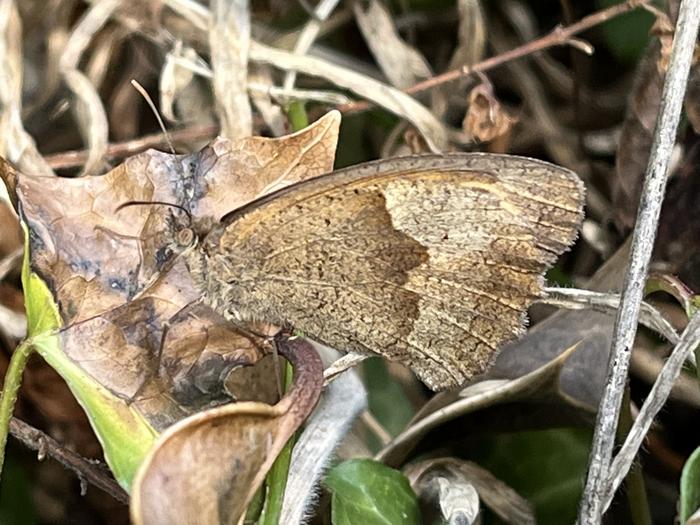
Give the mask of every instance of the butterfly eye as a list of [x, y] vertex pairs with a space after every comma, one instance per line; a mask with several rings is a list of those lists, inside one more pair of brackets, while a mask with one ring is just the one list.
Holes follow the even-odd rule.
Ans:
[[186, 228], [181, 230], [177, 233], [177, 240], [178, 244], [182, 247], [188, 247], [193, 243], [194, 239], [194, 231], [190, 228]]

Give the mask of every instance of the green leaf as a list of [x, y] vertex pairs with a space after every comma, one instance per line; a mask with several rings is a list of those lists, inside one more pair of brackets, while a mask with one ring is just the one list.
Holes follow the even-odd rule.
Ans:
[[[610, 52], [622, 63], [630, 65], [636, 64], [644, 50], [650, 37], [649, 32], [655, 17], [650, 13], [642, 9], [638, 9], [611, 19], [602, 24], [601, 28]], [[598, 10], [620, 3], [622, 0], [596, 0]]]
[[371, 412], [390, 434], [395, 436], [404, 429], [415, 413], [414, 409], [400, 384], [391, 377], [385, 361], [379, 358], [373, 358], [365, 361], [362, 365], [362, 371], [366, 382], [368, 394], [368, 404]]
[[474, 460], [505, 482], [530, 501], [534, 507], [538, 525], [560, 525], [575, 522], [579, 501], [587, 466], [591, 436], [590, 431], [575, 429], [552, 429], [541, 431], [531, 431], [502, 434], [486, 438], [474, 447]]
[[681, 477], [680, 486], [680, 523], [685, 523], [700, 506], [700, 447], [693, 452], [684, 465]]
[[62, 326], [60, 315], [52, 294], [45, 282], [36, 274], [31, 271], [28, 254], [28, 233], [25, 225], [25, 254], [22, 273], [28, 328], [28, 342], [66, 382], [74, 395], [85, 411], [94, 430], [103, 448], [106, 461], [118, 482], [128, 491], [132, 479], [142, 460], [156, 439], [158, 434], [137, 410], [133, 408], [125, 401], [117, 397], [97, 382], [62, 351], [58, 331]]
[[369, 459], [354, 459], [343, 462], [331, 470], [325, 479], [325, 485], [332, 494], [332, 524], [337, 525], [350, 525], [354, 524], [371, 525], [403, 524], [408, 525], [421, 523], [420, 513], [417, 499], [408, 481], [403, 474], [380, 463]]
[[0, 485], [0, 525], [35, 525], [37, 522], [34, 504], [32, 497], [32, 488], [30, 480], [22, 464], [16, 460], [12, 453], [12, 447], [8, 447], [9, 453], [2, 474], [2, 481]]

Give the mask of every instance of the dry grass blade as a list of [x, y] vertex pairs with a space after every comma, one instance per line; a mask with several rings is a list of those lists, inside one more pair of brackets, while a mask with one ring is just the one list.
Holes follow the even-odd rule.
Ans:
[[309, 75], [321, 77], [341, 87], [348, 89], [412, 123], [423, 136], [432, 151], [439, 152], [448, 149], [448, 130], [427, 108], [410, 96], [383, 83], [361, 74], [321, 59], [305, 56], [300, 56], [251, 41], [250, 56], [251, 61], [266, 63], [284, 70], [295, 70]]
[[[458, 42], [450, 60], [448, 69], [453, 70], [468, 67], [483, 59], [486, 48], [486, 34], [487, 26], [480, 0], [458, 0], [458, 13], [459, 17], [458, 36]], [[444, 116], [450, 108], [450, 98], [457, 93], [464, 93], [468, 79], [461, 80], [457, 86], [439, 86], [432, 94], [432, 106], [435, 113], [439, 116]]]
[[221, 122], [222, 135], [228, 138], [237, 139], [252, 135], [252, 112], [247, 92], [248, 54], [250, 39], [250, 9], [247, 0], [216, 0], [212, 5], [213, 18], [209, 33], [209, 38], [213, 76], [213, 89], [216, 100], [217, 111]]
[[458, 32], [458, 44], [450, 61], [450, 69], [471, 65], [482, 59], [484, 55], [486, 47], [486, 34], [487, 26], [480, 0], [458, 0], [459, 25]]
[[[327, 19], [338, 4], [339, 0], [321, 0], [314, 10], [314, 16], [305, 26], [302, 30], [295, 44], [293, 52], [298, 55], [305, 55], [320, 32], [323, 22]], [[285, 77], [283, 87], [290, 90], [294, 85], [296, 78], [296, 71], [288, 71]]]
[[25, 131], [21, 119], [22, 76], [23, 72], [21, 51], [21, 21], [14, 0], [0, 0], [0, 155], [7, 158], [18, 166], [24, 171], [42, 175], [53, 175], [53, 172], [38, 151], [35, 143], [31, 136]]
[[391, 84], [399, 88], [404, 89], [422, 80], [432, 76], [432, 72], [425, 58], [414, 48], [402, 40], [387, 9], [377, 0], [371, 0], [368, 7], [365, 11], [359, 3], [353, 5], [356, 21], [374, 57]]
[[[620, 298], [619, 294], [608, 294], [586, 290], [562, 288], [546, 288], [547, 297], [541, 298], [539, 302], [569, 309], [591, 308], [595, 310], [612, 312], [619, 308]], [[656, 332], [675, 344], [679, 341], [679, 337], [672, 325], [652, 306], [647, 303], [643, 302], [641, 307], [640, 318], [640, 323]]]
[[85, 74], [78, 70], [80, 60], [92, 38], [106, 23], [121, 3], [120, 0], [101, 0], [91, 7], [73, 30], [59, 62], [59, 69], [67, 85], [76, 98], [75, 115], [81, 135], [88, 145], [88, 157], [84, 165], [83, 174], [101, 172], [103, 158], [107, 150], [108, 138], [108, 124], [106, 112], [96, 88]]
[[271, 68], [263, 65], [255, 65], [249, 69], [248, 85], [251, 101], [254, 106], [272, 132], [273, 136], [282, 136], [286, 131], [287, 123], [287, 119], [280, 106], [273, 101], [273, 96], [271, 91], [273, 82]]
[[700, 344], [700, 314], [696, 314], [689, 323], [658, 377], [643, 405], [638, 416], [628, 434], [623, 445], [610, 466], [610, 473], [604, 488], [604, 493], [602, 499], [603, 512], [608, 508], [616, 491], [626, 476], [654, 420], [666, 401], [676, 380], [680, 374], [683, 366], [688, 357]]
[[181, 62], [183, 60], [194, 64], [198, 58], [195, 50], [190, 47], [185, 47], [178, 41], [170, 52], [167, 53], [164, 64], [162, 68], [159, 82], [160, 110], [165, 118], [173, 122], [179, 120], [175, 114], [175, 103], [177, 98], [194, 77], [194, 73], [193, 68], [183, 66]]

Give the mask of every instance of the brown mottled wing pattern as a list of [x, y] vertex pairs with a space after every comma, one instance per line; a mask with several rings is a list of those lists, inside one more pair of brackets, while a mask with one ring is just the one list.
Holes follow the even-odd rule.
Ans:
[[290, 187], [237, 211], [203, 241], [193, 273], [214, 308], [230, 318], [289, 324], [313, 338], [344, 351], [373, 352], [408, 365], [434, 390], [457, 386], [488, 367], [500, 345], [522, 333], [526, 309], [541, 290], [543, 273], [574, 240], [582, 217], [583, 185], [573, 172], [542, 162], [518, 157], [487, 154], [464, 154], [396, 159], [359, 166]]

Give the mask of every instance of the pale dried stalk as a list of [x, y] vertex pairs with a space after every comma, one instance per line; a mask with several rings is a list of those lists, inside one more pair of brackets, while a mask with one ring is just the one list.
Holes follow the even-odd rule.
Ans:
[[99, 0], [87, 11], [73, 30], [59, 61], [59, 70], [64, 80], [76, 99], [75, 114], [80, 132], [88, 147], [88, 156], [83, 169], [83, 174], [99, 172], [107, 149], [108, 139], [108, 124], [107, 115], [96, 88], [84, 73], [78, 70], [80, 60], [92, 38], [106, 23], [122, 2], [118, 0]]
[[39, 152], [33, 139], [24, 129], [21, 118], [22, 106], [22, 57], [21, 42], [22, 32], [21, 21], [14, 0], [0, 0], [0, 154], [15, 164], [24, 172], [47, 176], [54, 175], [53, 171], [48, 165]]
[[324, 370], [324, 387], [334, 380], [341, 374], [347, 370], [356, 366], [371, 356], [370, 355], [354, 353], [351, 352], [340, 357]]
[[[334, 84], [352, 91], [406, 120], [416, 127], [423, 136], [432, 151], [437, 152], [447, 150], [449, 145], [449, 135], [447, 127], [434, 116], [430, 110], [409, 95], [367, 76], [322, 59], [298, 55], [261, 44], [251, 39], [249, 53], [249, 61], [264, 63], [286, 71], [295, 71], [324, 78]], [[167, 0], [167, 5], [187, 17], [191, 16], [196, 20], [195, 29], [202, 30], [199, 25], [210, 19], [211, 15], [208, 10], [201, 5], [184, 0]]]
[[683, 0], [680, 5], [679, 16], [663, 92], [649, 160], [631, 246], [630, 261], [621, 296], [621, 304], [614, 326], [608, 377], [598, 412], [586, 484], [582, 498], [578, 521], [580, 525], [597, 524], [601, 522], [606, 496], [606, 487], [622, 399], [627, 381], [631, 349], [634, 341], [648, 267], [655, 239], [660, 211], [665, 189], [670, 158], [673, 148], [700, 20], [700, 0]]
[[[591, 308], [597, 311], [616, 311], [620, 303], [620, 294], [607, 294], [593, 291], [569, 288], [563, 288], [545, 287], [546, 296], [538, 299], [538, 302], [568, 309], [578, 309]], [[675, 345], [680, 339], [672, 325], [662, 316], [660, 312], [646, 302], [642, 302], [639, 322], [663, 336]]]
[[213, 87], [217, 110], [221, 123], [222, 135], [233, 140], [252, 135], [252, 111], [247, 91], [248, 57], [250, 42], [250, 8], [247, 0], [217, 0], [212, 3], [212, 20], [209, 36], [212, 69], [213, 73]]
[[377, 0], [370, 0], [366, 11], [359, 2], [353, 4], [356, 22], [372, 54], [386, 77], [393, 86], [402, 89], [407, 88], [419, 81], [432, 76], [432, 72], [426, 60], [419, 51], [405, 42], [398, 33], [391, 15], [385, 6]]
[[[275, 98], [285, 99], [310, 100], [338, 105], [349, 103], [351, 99], [343, 94], [327, 90], [318, 90], [295, 88], [289, 88], [281, 87], [270, 84], [252, 81], [249, 79], [247, 86], [249, 92], [256, 93], [265, 94]], [[211, 79], [213, 76], [211, 69], [204, 63], [190, 59], [180, 55], [172, 54], [167, 57], [171, 63], [181, 66], [202, 77]]]
[[686, 360], [700, 344], [700, 314], [695, 314], [681, 336], [680, 340], [667, 360], [656, 380], [622, 446], [612, 463], [609, 475], [604, 488], [602, 508], [604, 512], [609, 506], [617, 489], [625, 478], [654, 419], [665, 403], [671, 392], [673, 385], [680, 374]]
[[427, 108], [410, 96], [383, 83], [361, 74], [338, 66], [330, 62], [313, 57], [299, 56], [252, 41], [250, 51], [250, 60], [265, 63], [284, 70], [295, 70], [314, 76], [322, 77], [339, 86], [349, 89], [407, 120], [417, 128], [433, 151], [437, 152], [446, 150], [449, 144], [447, 129]]
[[[310, 19], [300, 33], [293, 50], [294, 55], [305, 55], [308, 51], [320, 32], [323, 22], [327, 19], [338, 4], [339, 0], [321, 0], [314, 10], [314, 17]], [[291, 70], [287, 72], [282, 87], [286, 90], [292, 89], [296, 80], [296, 71]]]

